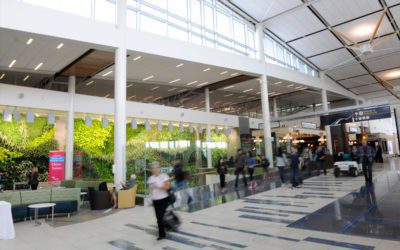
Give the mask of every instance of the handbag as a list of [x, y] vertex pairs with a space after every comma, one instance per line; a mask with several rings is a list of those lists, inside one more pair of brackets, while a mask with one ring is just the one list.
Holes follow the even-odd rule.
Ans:
[[176, 202], [176, 196], [173, 190], [171, 189], [170, 189], [166, 192], [168, 192], [169, 203], [172, 204]]

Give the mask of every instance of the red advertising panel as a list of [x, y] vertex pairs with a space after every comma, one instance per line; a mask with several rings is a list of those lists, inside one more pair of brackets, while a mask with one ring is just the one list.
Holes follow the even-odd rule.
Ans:
[[65, 152], [63, 151], [50, 151], [49, 156], [49, 170], [48, 181], [50, 182], [55, 181], [59, 181], [64, 180], [65, 174]]

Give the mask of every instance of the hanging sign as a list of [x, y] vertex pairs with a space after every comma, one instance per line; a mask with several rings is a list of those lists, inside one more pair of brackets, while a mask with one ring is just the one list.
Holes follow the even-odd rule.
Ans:
[[58, 181], [64, 180], [65, 176], [65, 152], [63, 151], [50, 151], [49, 156], [49, 171], [48, 180], [49, 182]]

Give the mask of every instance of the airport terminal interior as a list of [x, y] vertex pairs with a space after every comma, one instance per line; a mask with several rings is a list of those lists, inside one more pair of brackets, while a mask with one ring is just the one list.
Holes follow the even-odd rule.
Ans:
[[0, 250], [50, 250], [99, 249], [122, 250], [156, 249], [175, 250], [204, 249], [317, 250], [321, 249], [400, 250], [400, 0], [0, 0]]

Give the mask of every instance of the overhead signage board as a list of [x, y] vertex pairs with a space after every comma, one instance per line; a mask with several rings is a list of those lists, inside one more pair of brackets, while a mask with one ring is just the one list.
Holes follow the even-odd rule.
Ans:
[[302, 128], [311, 129], [315, 129], [317, 128], [317, 124], [309, 122], [301, 122], [301, 124]]
[[[280, 122], [278, 121], [274, 121], [270, 123], [271, 128], [279, 128], [280, 126]], [[264, 129], [264, 127], [263, 123], [259, 123], [259, 129]]]
[[379, 119], [390, 118], [391, 116], [390, 106], [381, 106], [379, 107], [367, 108], [361, 109], [357, 109], [326, 115], [320, 117], [321, 122], [321, 126], [332, 125], [338, 125], [346, 123], [355, 122], [359, 122]]

